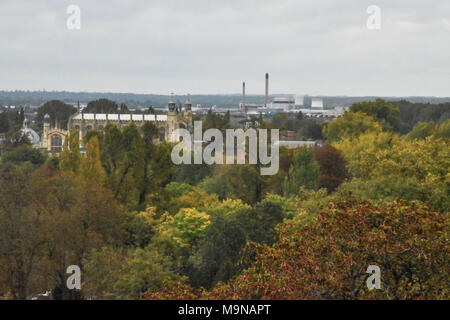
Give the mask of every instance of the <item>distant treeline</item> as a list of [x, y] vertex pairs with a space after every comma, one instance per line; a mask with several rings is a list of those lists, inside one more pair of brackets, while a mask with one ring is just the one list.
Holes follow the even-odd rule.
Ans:
[[[0, 106], [8, 105], [41, 105], [46, 102], [52, 100], [60, 100], [66, 103], [73, 103], [78, 101], [85, 103], [103, 98], [115, 101], [119, 104], [124, 103], [130, 107], [141, 106], [166, 107], [169, 95], [145, 94], [121, 93], [78, 92], [56, 91], [0, 91]], [[191, 100], [194, 106], [200, 104], [204, 106], [233, 107], [237, 107], [242, 99], [241, 94], [215, 94], [211, 95], [191, 95]], [[378, 97], [373, 96], [359, 97], [333, 96], [326, 96], [324, 99], [324, 104], [326, 108], [333, 108], [337, 106], [349, 106], [357, 102], [364, 101], [375, 101]], [[430, 103], [434, 104], [450, 102], [450, 97], [443, 98], [431, 97], [381, 97], [385, 100], [390, 101], [399, 101], [403, 99], [416, 103]], [[245, 98], [247, 103], [263, 103], [264, 99], [264, 95], [249, 95]], [[175, 95], [174, 98], [177, 103], [183, 104], [187, 98], [186, 95]], [[292, 95], [294, 94], [274, 94], [270, 97]]]
[[404, 100], [392, 102], [394, 106], [398, 107], [400, 111], [400, 133], [404, 134], [410, 132], [415, 125], [419, 122], [433, 122], [437, 124], [441, 124], [448, 119], [450, 119], [450, 102], [436, 104], [424, 103], [413, 103], [409, 101]]
[[[87, 103], [91, 101], [102, 99], [106, 99], [114, 101], [119, 104], [124, 103], [131, 107], [142, 106], [147, 107], [152, 106], [157, 108], [166, 107], [170, 95], [143, 94], [121, 93], [101, 93], [53, 91], [49, 92], [43, 91], [0, 91], [0, 106], [9, 105], [26, 105], [26, 104], [38, 106], [48, 101], [55, 100], [59, 100], [66, 103], [73, 103], [79, 101], [82, 103]], [[194, 106], [198, 104], [205, 106], [237, 107], [241, 100], [241, 95], [191, 95], [190, 98]], [[247, 103], [261, 103], [263, 100], [263, 96], [254, 96], [250, 95], [246, 97]], [[184, 104], [188, 95], [174, 95], [174, 99], [177, 104]]]

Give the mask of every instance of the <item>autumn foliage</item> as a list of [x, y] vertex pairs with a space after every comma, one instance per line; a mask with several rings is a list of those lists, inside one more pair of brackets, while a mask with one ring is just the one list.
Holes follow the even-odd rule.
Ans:
[[[39, 293], [51, 291], [55, 299], [397, 299], [449, 299], [448, 239], [450, 202], [450, 120], [445, 121], [446, 113], [439, 114], [439, 123], [418, 123], [409, 134], [404, 135], [404, 117], [399, 124], [398, 112], [392, 104], [378, 100], [356, 104], [339, 119], [308, 119], [315, 129], [323, 128], [326, 143], [316, 143], [316, 147], [280, 147], [280, 164], [278, 173], [272, 176], [260, 176], [260, 165], [174, 165], [171, 160], [172, 144], [160, 141], [162, 131], [151, 122], [118, 127], [110, 123], [102, 131], [91, 130], [84, 136], [80, 147], [79, 133], [74, 130], [66, 137], [61, 155], [48, 157], [22, 141], [20, 132], [11, 133], [6, 140], [11, 141], [0, 155], [0, 299], [28, 299]], [[268, 122], [257, 120], [261, 126], [297, 131], [296, 135], [311, 137], [302, 115], [277, 114]], [[82, 290], [70, 290], [66, 288], [67, 266], [76, 264], [82, 271]], [[233, 126], [230, 119], [210, 112], [204, 120], [204, 128], [218, 126], [223, 129]], [[381, 289], [369, 290], [367, 269], [370, 265], [379, 266], [381, 273]]]
[[321, 147], [316, 147], [314, 150], [314, 157], [318, 164], [320, 168], [319, 183], [319, 188], [326, 188], [329, 192], [333, 192], [347, 177], [346, 163], [343, 157], [339, 151], [330, 145], [325, 144]]
[[[383, 207], [377, 207], [366, 202], [343, 201], [329, 203], [314, 222], [301, 226], [286, 222], [280, 229], [280, 240], [273, 246], [254, 244], [248, 248], [256, 257], [249, 268], [241, 275], [226, 283], [220, 283], [210, 292], [200, 292], [183, 285], [143, 297], [155, 299], [167, 298], [176, 299], [197, 294], [197, 298], [206, 299], [448, 299], [448, 290], [449, 270], [447, 266], [449, 254], [446, 236], [448, 229], [448, 222], [445, 215], [437, 212], [430, 212], [426, 207], [419, 205], [408, 206], [401, 202], [394, 202]], [[382, 290], [369, 290], [366, 285], [367, 277], [366, 270], [369, 265], [376, 265], [381, 268]]]

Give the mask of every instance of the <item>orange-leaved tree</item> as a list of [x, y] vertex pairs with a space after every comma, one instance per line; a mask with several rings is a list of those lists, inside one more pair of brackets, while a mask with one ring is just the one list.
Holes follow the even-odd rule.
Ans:
[[[315, 221], [299, 228], [287, 222], [280, 231], [280, 240], [272, 247], [255, 245], [256, 260], [246, 272], [226, 285], [217, 286], [212, 293], [219, 298], [302, 299], [448, 299], [450, 271], [447, 267], [449, 251], [446, 239], [448, 231], [448, 215], [430, 211], [422, 205], [418, 204], [407, 206], [399, 200], [383, 207], [377, 207], [367, 202], [358, 203], [351, 201], [331, 202], [327, 208], [320, 213]], [[369, 265], [377, 265], [381, 271], [381, 289], [369, 290], [366, 283], [369, 276], [366, 272]]]

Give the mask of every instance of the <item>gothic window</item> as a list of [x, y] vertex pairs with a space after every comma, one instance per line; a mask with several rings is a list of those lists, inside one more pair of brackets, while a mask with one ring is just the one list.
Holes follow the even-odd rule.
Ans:
[[62, 150], [62, 137], [59, 135], [52, 135], [51, 138], [51, 151], [57, 153], [61, 152]]

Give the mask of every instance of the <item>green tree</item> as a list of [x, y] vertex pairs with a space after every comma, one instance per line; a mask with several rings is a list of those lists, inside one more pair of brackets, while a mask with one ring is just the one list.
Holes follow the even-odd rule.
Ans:
[[[234, 215], [211, 215], [211, 225], [205, 231], [204, 237], [198, 246], [196, 253], [190, 259], [192, 271], [188, 272], [191, 283], [195, 286], [203, 286], [207, 288], [212, 288], [218, 281], [225, 281], [238, 273], [241, 269], [237, 264], [240, 257], [240, 251], [245, 246], [247, 241], [246, 234], [244, 227], [239, 219], [240, 214]], [[244, 207], [242, 210], [252, 210]]]
[[368, 132], [382, 132], [382, 126], [370, 116], [364, 113], [360, 112], [345, 112], [342, 118], [337, 119], [330, 122], [326, 124], [323, 128], [323, 133], [326, 138], [330, 143], [338, 141], [346, 137], [350, 139], [354, 139], [358, 137], [362, 134]]
[[31, 144], [26, 135], [24, 135], [19, 126], [14, 126], [10, 131], [5, 134], [2, 142], [0, 145], [0, 154], [7, 152], [13, 151], [15, 148], [26, 145], [27, 146], [31, 146]]
[[438, 127], [432, 122], [420, 122], [415, 125], [413, 129], [410, 133], [406, 135], [407, 139], [413, 140], [416, 139], [424, 139], [429, 136], [431, 136], [437, 133], [438, 131]]
[[438, 131], [435, 133], [435, 137], [437, 138], [441, 138], [445, 140], [449, 140], [450, 138], [450, 119], [447, 120], [440, 124]]
[[171, 182], [165, 186], [166, 191], [168, 191], [169, 195], [172, 197], [178, 198], [179, 197], [185, 193], [189, 191], [193, 191], [193, 187], [191, 185], [184, 183], [175, 182]]
[[306, 189], [316, 190], [318, 188], [319, 174], [319, 167], [314, 158], [314, 152], [313, 148], [309, 147], [302, 147], [295, 151], [293, 159], [293, 164], [289, 170], [289, 174], [285, 177], [284, 186], [284, 192], [286, 196], [290, 196], [298, 194], [301, 186], [305, 186]]
[[101, 142], [100, 147], [101, 160], [106, 172], [106, 184], [113, 192], [118, 200], [126, 205], [127, 209], [139, 211], [144, 210], [147, 205], [153, 202], [163, 201], [166, 198], [163, 187], [168, 181], [172, 165], [170, 157], [171, 150], [171, 146], [166, 143], [155, 144], [154, 141], [159, 136], [159, 131], [153, 123], [146, 123], [140, 129], [134, 124], [127, 125], [122, 131], [116, 125], [108, 124], [105, 128], [104, 133], [100, 137]]
[[10, 165], [0, 169], [0, 274], [5, 275], [6, 288], [15, 298], [23, 299], [31, 293], [52, 290], [57, 297], [67, 299], [81, 296], [71, 293], [66, 286], [66, 268], [70, 265], [78, 265], [83, 270], [83, 260], [92, 249], [106, 245], [116, 246], [122, 243], [124, 221], [118, 204], [113, 197], [110, 191], [70, 171], [53, 170], [46, 166], [35, 169], [30, 163], [17, 166]]
[[172, 227], [172, 235], [177, 238], [182, 246], [193, 246], [200, 240], [204, 237], [205, 229], [209, 226], [210, 222], [210, 217], [208, 214], [199, 211], [194, 208], [182, 208], [174, 217]]
[[158, 138], [159, 132], [158, 128], [151, 122], [146, 122], [140, 129], [143, 141], [142, 153], [143, 159], [143, 169], [141, 182], [139, 186], [139, 209], [142, 210], [145, 205], [149, 202], [149, 194], [156, 191], [161, 188], [161, 182], [159, 179], [164, 179], [164, 175], [169, 173], [156, 165], [157, 158], [161, 156], [160, 147], [155, 145], [153, 141]]
[[110, 246], [104, 246], [99, 248], [93, 248], [85, 258], [84, 257], [83, 264], [84, 266], [82, 280], [82, 290], [83, 294], [86, 298], [99, 300], [100, 299], [117, 299], [121, 293], [116, 285], [121, 276], [122, 276], [127, 272], [127, 268], [132, 252], [128, 252], [129, 250], [122, 248], [114, 248]]
[[3, 155], [1, 159], [2, 164], [8, 163], [12, 163], [16, 164], [24, 162], [31, 162], [34, 166], [39, 166], [45, 163], [46, 157], [38, 150], [28, 145], [22, 145]]
[[203, 119], [202, 128], [204, 132], [208, 129], [213, 128], [221, 130], [228, 128], [231, 128], [231, 124], [229, 121], [229, 117], [227, 117], [227, 115], [223, 116], [214, 112], [211, 111], [213, 110], [209, 110], [204, 120]]
[[122, 134], [122, 143], [123, 157], [117, 171], [116, 170], [112, 187], [112, 188], [117, 198], [124, 203], [130, 208], [137, 208], [139, 203], [139, 186], [141, 185], [143, 177], [145, 163], [143, 149], [143, 142], [138, 129], [135, 124], [130, 124], [123, 129]]
[[301, 119], [303, 120], [299, 121], [298, 126], [294, 128], [296, 132], [295, 137], [296, 135], [297, 139], [304, 140], [320, 140], [324, 139], [322, 131], [322, 125], [314, 120], [312, 119]]
[[121, 274], [114, 287], [117, 293], [116, 296], [121, 299], [138, 299], [143, 293], [161, 290], [166, 283], [177, 282], [183, 279], [183, 278], [171, 270], [172, 266], [170, 259], [160, 254], [155, 250], [150, 248], [143, 249], [137, 248], [131, 259], [126, 262], [126, 271]]
[[38, 128], [41, 128], [43, 123], [43, 119], [46, 114], [49, 114], [52, 124], [55, 125], [55, 121], [58, 120], [63, 128], [67, 128], [67, 123], [71, 115], [77, 112], [76, 108], [61, 101], [57, 100], [52, 100], [45, 103], [40, 107], [38, 109], [36, 119], [36, 124]]
[[85, 145], [87, 145], [87, 144], [91, 138], [96, 137], [97, 137], [99, 144], [99, 146], [101, 146], [103, 138], [103, 132], [96, 130], [90, 130], [88, 131], [87, 131], [82, 140]]
[[228, 197], [229, 191], [224, 183], [223, 178], [219, 176], [208, 176], [203, 179], [198, 185], [199, 189], [200, 188], [209, 194], [216, 194], [220, 200], [224, 200]]
[[25, 113], [23, 107], [20, 107], [19, 111], [17, 113], [17, 117], [16, 124], [19, 125], [23, 124], [23, 123], [25, 119]]
[[106, 175], [100, 159], [100, 155], [99, 142], [97, 137], [93, 136], [87, 143], [86, 148], [86, 156], [82, 159], [81, 166], [81, 174], [85, 176], [86, 178], [102, 185], [106, 182]]
[[80, 145], [78, 132], [76, 129], [72, 129], [69, 133], [65, 138], [62, 151], [60, 157], [60, 162], [59, 162], [61, 170], [68, 170], [72, 171], [76, 173], [79, 171], [81, 163]]
[[83, 261], [92, 249], [106, 245], [117, 246], [123, 241], [124, 233], [124, 217], [117, 202], [113, 197], [112, 193], [104, 187], [70, 171], [59, 171], [58, 173], [48, 172], [43, 192], [46, 196], [40, 203], [46, 209], [44, 229], [40, 231], [46, 235], [45, 252], [46, 259], [40, 264], [41, 273], [53, 281], [48, 282], [47, 286], [51, 286], [61, 299], [66, 299], [74, 297], [73, 293], [66, 286], [66, 269], [68, 265], [78, 265], [83, 271]]
[[156, 234], [156, 230], [161, 226], [161, 218], [156, 212], [155, 207], [148, 207], [145, 211], [139, 212], [134, 211], [126, 213], [126, 234], [124, 244], [130, 247], [135, 247], [144, 248], [149, 245], [152, 240], [154, 235]]
[[394, 101], [391, 103], [400, 109], [400, 114], [401, 120], [400, 131], [402, 134], [406, 134], [419, 122], [427, 122], [431, 121], [437, 124], [441, 124], [450, 118], [450, 104], [449, 102], [437, 104], [423, 103], [414, 103], [404, 100], [399, 101]]
[[9, 131], [10, 127], [9, 121], [6, 112], [1, 112], [0, 115], [0, 133], [5, 133]]
[[339, 151], [330, 145], [325, 144], [321, 147], [316, 147], [314, 150], [314, 157], [319, 166], [319, 188], [326, 188], [329, 192], [333, 192], [347, 177], [347, 172], [345, 160]]
[[177, 214], [181, 208], [195, 208], [199, 210], [206, 210], [210, 206], [215, 204], [218, 200], [217, 195], [213, 194], [209, 194], [200, 188], [181, 183], [171, 182], [164, 188], [170, 198], [167, 205], [163, 208], [173, 215]]
[[345, 137], [341, 140], [331, 145], [339, 150], [346, 161], [349, 174], [354, 177], [359, 177], [366, 178], [371, 176], [373, 168], [377, 163], [377, 153], [385, 153], [389, 154], [389, 150], [392, 150], [394, 146], [400, 142], [400, 138], [398, 135], [391, 132], [382, 132], [380, 133], [372, 131], [360, 135], [358, 139], [355, 139], [351, 137]]
[[71, 167], [74, 172], [77, 172], [79, 168], [81, 163], [80, 144], [78, 131], [76, 129], [72, 129], [69, 136], [69, 144], [71, 156], [70, 158], [71, 162]]
[[249, 241], [258, 243], [271, 244], [276, 241], [276, 227], [283, 219], [283, 209], [279, 204], [270, 200], [265, 200], [252, 207], [239, 200], [233, 200], [229, 199], [208, 208], [207, 212], [210, 216], [210, 223], [198, 245], [198, 249], [189, 260], [191, 268], [188, 272], [190, 275], [191, 283], [196, 286], [203, 286], [210, 288], [220, 281], [226, 281], [241, 271], [243, 266], [239, 266], [237, 263], [242, 256], [242, 250]]
[[398, 131], [400, 127], [400, 112], [399, 108], [393, 105], [393, 104], [382, 99], [377, 99], [373, 102], [367, 101], [353, 104], [350, 108], [350, 112], [361, 112], [373, 117], [373, 118], [381, 123], [384, 129], [392, 129]]
[[119, 110], [121, 114], [125, 114], [129, 113], [129, 110], [126, 104], [123, 103], [120, 105], [120, 109]]
[[99, 100], [91, 101], [89, 102], [85, 109], [83, 109], [83, 113], [110, 113], [114, 114], [119, 112], [119, 107], [117, 103], [113, 101], [106, 99], [97, 99]]
[[244, 165], [219, 165], [215, 171], [222, 179], [227, 189], [227, 197], [235, 199], [242, 199], [245, 203], [254, 204], [262, 200], [263, 196], [264, 182], [261, 175], [259, 166], [255, 165], [246, 164]]
[[182, 164], [173, 166], [171, 172], [171, 180], [181, 182], [187, 183], [193, 185], [197, 185], [204, 179], [212, 175], [212, 166], [205, 164], [194, 164], [193, 157], [193, 152], [191, 158], [191, 164]]
[[360, 136], [358, 141], [343, 140], [336, 146], [347, 160], [349, 172], [358, 179], [342, 184], [339, 188], [339, 192], [345, 199], [349, 192], [355, 197], [362, 199], [381, 200], [393, 200], [398, 197], [407, 200], [419, 200], [427, 203], [434, 210], [445, 212], [450, 209], [448, 175], [447, 169], [450, 165], [450, 149], [446, 140], [432, 136], [424, 139], [410, 140], [385, 132], [381, 134], [369, 133]]
[[112, 178], [115, 173], [119, 168], [121, 164], [121, 161], [124, 156], [124, 151], [122, 147], [123, 143], [123, 138], [122, 131], [115, 125], [110, 123], [104, 127], [103, 142], [101, 150], [101, 154], [102, 162], [105, 168], [108, 178], [109, 187], [111, 188], [112, 184]]
[[42, 254], [45, 238], [42, 232], [43, 215], [45, 208], [39, 205], [42, 188], [35, 188], [41, 181], [35, 181], [36, 183], [30, 183], [30, 177], [40, 178], [33, 174], [34, 167], [28, 162], [19, 166], [10, 165], [0, 169], [0, 271], [2, 283], [0, 287], [4, 287], [6, 291], [0, 293], [0, 297], [10, 291], [14, 299], [25, 299], [31, 290], [33, 273], [37, 261]]

